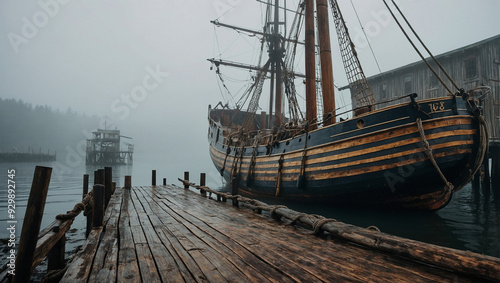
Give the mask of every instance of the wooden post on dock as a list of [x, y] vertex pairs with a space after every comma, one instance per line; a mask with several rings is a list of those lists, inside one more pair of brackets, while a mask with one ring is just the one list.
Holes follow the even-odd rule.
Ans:
[[124, 187], [126, 189], [131, 189], [131, 176], [125, 176]]
[[[89, 176], [88, 174], [84, 174], [83, 179], [83, 195], [82, 199], [88, 194]], [[92, 228], [92, 217], [91, 215], [87, 215], [86, 218], [86, 233], [85, 235], [87, 238]]]
[[104, 176], [105, 196], [105, 207], [107, 207], [109, 202], [111, 198], [112, 192], [112, 167], [105, 167], [104, 170]]
[[490, 147], [491, 151], [490, 152], [492, 160], [491, 177], [492, 175], [492, 187], [494, 191], [500, 192], [500, 147], [496, 146], [492, 147]]
[[156, 170], [152, 170], [152, 186], [156, 186]]
[[488, 189], [489, 191], [491, 184], [490, 179], [490, 175], [489, 156], [489, 150], [487, 150], [484, 157], [483, 162], [483, 168], [484, 176], [482, 181], [483, 181], [482, 185], [483, 189]]
[[82, 198], [86, 197], [85, 196], [88, 192], [89, 179], [89, 175], [88, 174], [84, 174], [83, 177], [83, 191]]
[[[184, 180], [189, 181], [189, 172], [185, 171], [187, 172], [184, 172]], [[184, 186], [185, 189], [188, 189], [189, 187], [188, 183], [187, 185], [186, 183]]]
[[[234, 196], [238, 194], [239, 179], [236, 175], [234, 178], [233, 176], [233, 181], [231, 183], [231, 194]], [[232, 201], [232, 205], [237, 207], [239, 206], [238, 201], [238, 200], [233, 198]]]
[[[200, 186], [206, 186], [206, 174], [204, 173], [200, 173]], [[207, 195], [206, 191], [202, 189], [200, 189], [200, 194], [204, 197], [208, 196]]]
[[97, 183], [103, 185], [104, 187], [105, 183], [105, 170], [103, 169], [98, 169], [98, 176], [99, 174], [98, 181], [99, 179], [100, 183]]
[[232, 195], [236, 195], [238, 194], [239, 178], [236, 176], [235, 175], [232, 179], [231, 186], [231, 193]]
[[103, 226], [104, 208], [104, 197], [105, 199], [104, 191], [105, 189], [103, 185], [97, 184], [98, 185], [94, 185], [93, 190], [94, 190], [93, 197], [93, 210], [92, 219], [93, 227], [99, 227]]
[[163, 186], [165, 186], [167, 185], [166, 182], [167, 184], [166, 180], [167, 182], [166, 178], [163, 178]]
[[116, 190], [116, 182], [112, 182], [111, 185], [111, 194], [115, 194], [114, 193]]
[[51, 176], [52, 168], [46, 167], [36, 166], [33, 179], [29, 198], [28, 200], [19, 243], [16, 261], [16, 274], [14, 277], [13, 282], [29, 282], [32, 271], [31, 269], [41, 223], [42, 219], [49, 185]]
[[101, 184], [99, 185], [104, 185], [104, 181], [105, 175], [104, 169], [99, 169], [95, 171], [94, 172], [94, 185]]
[[53, 248], [49, 251], [47, 255], [48, 263], [48, 271], [55, 270], [63, 269], [65, 266], [65, 250], [66, 236], [64, 235], [57, 241]]

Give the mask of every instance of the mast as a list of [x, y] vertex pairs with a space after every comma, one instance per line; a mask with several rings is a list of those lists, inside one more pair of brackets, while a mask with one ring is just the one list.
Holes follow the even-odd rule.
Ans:
[[335, 123], [335, 100], [332, 61], [330, 39], [328, 12], [328, 5], [327, 0], [316, 0], [317, 12], [318, 38], [320, 49], [321, 73], [322, 94], [323, 100], [323, 118], [324, 122], [323, 125], [326, 126]]
[[272, 55], [274, 63], [276, 84], [275, 99], [275, 126], [280, 126], [282, 121], [281, 122], [282, 114], [282, 88], [281, 67], [281, 62], [283, 54], [283, 51], [281, 46], [281, 42], [279, 34], [279, 0], [275, 0], [274, 13], [274, 26], [273, 51], [274, 51]]
[[[314, 12], [314, 0], [305, 0], [305, 58], [306, 80], [306, 118], [308, 123], [312, 124], [315, 119], [317, 119], [316, 99], [316, 95], [315, 54], [315, 35]], [[315, 125], [313, 126], [309, 126], [309, 130], [312, 130], [318, 127]]]

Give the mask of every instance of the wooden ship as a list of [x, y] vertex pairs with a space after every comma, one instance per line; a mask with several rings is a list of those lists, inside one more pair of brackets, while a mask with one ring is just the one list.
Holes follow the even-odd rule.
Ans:
[[86, 155], [86, 165], [131, 165], [133, 162], [133, 154], [134, 146], [130, 143], [125, 143], [128, 149], [124, 150], [121, 149], [121, 138], [130, 139], [132, 138], [120, 135], [120, 130], [97, 129], [99, 130], [92, 132], [93, 138], [87, 140]]
[[[431, 99], [417, 100], [418, 93], [397, 93], [394, 106], [381, 107], [375, 102], [336, 0], [302, 0], [294, 12], [293, 26], [286, 28], [285, 15], [291, 8], [284, 9], [285, 0], [260, 1], [266, 5], [266, 20], [261, 31], [254, 31], [214, 21], [215, 25], [262, 37], [260, 61], [255, 65], [241, 64], [217, 58], [208, 59], [219, 76], [223, 65], [253, 70], [253, 82], [243, 95], [247, 96], [247, 103], [231, 107], [222, 103], [213, 108], [209, 106], [209, 128], [208, 135], [210, 155], [220, 173], [235, 189], [234, 193], [266, 196], [304, 201], [318, 201], [342, 204], [424, 210], [436, 210], [443, 207], [450, 201], [452, 194], [467, 184], [482, 162], [488, 142], [487, 130], [476, 99], [468, 93], [475, 91], [459, 88], [450, 77], [442, 78], [436, 74], [447, 72], [443, 69], [433, 72], [446, 91]], [[354, 103], [349, 111], [351, 118], [343, 118], [335, 103], [328, 16], [328, 7], [332, 13], [341, 55]], [[304, 75], [294, 69], [298, 44], [305, 45]], [[257, 113], [263, 89], [270, 89], [268, 112]], [[297, 94], [296, 79], [305, 81], [305, 95]], [[305, 98], [305, 113], [299, 108], [298, 95]], [[393, 1], [392, 9], [384, 0], [389, 11], [400, 10]], [[267, 50], [268, 60], [262, 60]], [[317, 56], [321, 65], [317, 71]], [[264, 84], [270, 78], [269, 86]]]

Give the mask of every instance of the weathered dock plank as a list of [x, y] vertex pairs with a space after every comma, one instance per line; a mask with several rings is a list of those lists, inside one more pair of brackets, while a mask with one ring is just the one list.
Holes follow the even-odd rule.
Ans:
[[208, 200], [189, 190], [173, 186], [153, 186], [119, 190], [112, 196], [102, 228], [94, 228], [81, 251], [70, 264], [62, 282], [298, 282], [348, 282], [371, 281], [427, 282], [434, 281], [473, 282], [476, 278], [467, 278], [449, 271], [370, 249], [341, 240], [312, 235], [310, 230], [286, 224], [248, 210], [236, 208], [225, 203]]
[[116, 197], [110, 200], [104, 216], [104, 233], [98, 250], [95, 255], [93, 264], [89, 279], [92, 282], [109, 282], [115, 280], [117, 271], [118, 249], [118, 224], [121, 208], [121, 203], [122, 199], [119, 192]]
[[[287, 225], [277, 225], [276, 221], [253, 214], [248, 215], [248, 210], [233, 210], [228, 214], [226, 208], [215, 202], [205, 203], [204, 198], [193, 198], [181, 190], [167, 192], [176, 196], [167, 200], [172, 205], [177, 205], [180, 209], [184, 206], [189, 207], [189, 210], [182, 210], [181, 216], [187, 217], [195, 212], [198, 217], [205, 215], [213, 216], [197, 223], [197, 227], [203, 227], [203, 224], [211, 225], [212, 231], [206, 233], [213, 236], [221, 230], [228, 235], [225, 242], [234, 242], [239, 244], [239, 249], [243, 248], [251, 250], [261, 258], [267, 260], [266, 264], [285, 273], [289, 279], [303, 281], [305, 276], [310, 281], [312, 277], [324, 281], [339, 280], [348, 281], [353, 279], [362, 281], [377, 274], [381, 278], [389, 273], [391, 280], [405, 281], [411, 278], [417, 281], [424, 281], [431, 280], [438, 281], [444, 278], [455, 278], [455, 275], [431, 267], [425, 273], [426, 266], [414, 267], [415, 263], [410, 263], [370, 250], [359, 248], [353, 249], [351, 245], [344, 243], [339, 243], [332, 254], [331, 242], [319, 239], [310, 235], [310, 231]], [[318, 269], [317, 265], [328, 266], [332, 269], [323, 268]], [[235, 228], [227, 223], [238, 223], [239, 225]], [[241, 227], [252, 227], [251, 231]], [[162, 198], [156, 194], [155, 199]], [[338, 270], [341, 272], [331, 272], [331, 270]], [[262, 233], [256, 235], [255, 231]], [[363, 267], [368, 265], [372, 268]]]
[[139, 271], [139, 267], [137, 261], [137, 257], [130, 220], [130, 216], [129, 209], [133, 206], [130, 199], [130, 190], [123, 190], [123, 196], [119, 222], [119, 253], [120, 255], [118, 260], [117, 275], [117, 282], [136, 282], [140, 280]]

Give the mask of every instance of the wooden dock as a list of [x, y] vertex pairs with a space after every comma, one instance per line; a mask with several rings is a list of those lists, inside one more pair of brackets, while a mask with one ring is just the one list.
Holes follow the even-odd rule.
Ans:
[[[253, 213], [250, 209], [234, 207], [226, 203], [207, 199], [190, 190], [174, 186], [141, 186], [128, 189], [117, 189], [106, 210], [103, 227], [92, 229], [82, 249], [69, 264], [66, 272], [61, 282], [258, 282], [342, 282], [346, 281], [381, 282], [475, 282], [499, 277], [498, 269], [484, 272], [482, 263], [476, 263], [479, 277], [445, 269], [353, 243], [336, 237], [316, 236], [310, 230], [278, 221], [264, 214]], [[491, 258], [494, 269], [500, 260]], [[434, 258], [438, 262], [444, 259]], [[380, 245], [385, 245], [382, 239]]]

